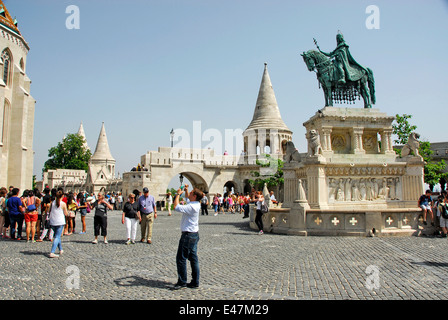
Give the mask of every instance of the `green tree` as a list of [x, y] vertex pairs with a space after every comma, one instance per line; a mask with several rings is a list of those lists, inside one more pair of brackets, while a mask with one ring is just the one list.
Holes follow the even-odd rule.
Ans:
[[266, 154], [265, 156], [266, 160], [257, 160], [256, 164], [260, 166], [260, 168], [270, 168], [270, 174], [266, 175], [261, 175], [259, 171], [252, 171], [251, 174], [255, 179], [248, 180], [250, 184], [257, 190], [262, 190], [266, 182], [268, 188], [270, 187], [279, 186], [283, 185], [284, 181], [283, 174], [283, 170], [282, 170], [284, 163], [281, 159], [273, 159], [270, 155]]
[[[431, 190], [435, 184], [439, 183], [440, 179], [444, 177], [445, 181], [448, 177], [448, 173], [445, 172], [446, 164], [444, 160], [436, 161], [432, 159], [433, 150], [431, 148], [430, 142], [426, 141], [420, 141], [419, 152], [425, 162], [424, 171], [424, 181], [430, 186]], [[393, 142], [402, 145], [406, 144], [408, 140], [410, 134], [417, 129], [417, 126], [411, 125], [409, 121], [412, 117], [412, 115], [403, 114], [402, 116], [397, 114], [395, 121], [392, 126], [393, 128], [393, 133], [398, 137]], [[395, 152], [401, 156], [401, 148], [394, 148]]]
[[77, 134], [68, 134], [58, 145], [49, 149], [48, 155], [49, 159], [45, 162], [43, 170], [46, 171], [50, 169], [74, 169], [83, 170], [87, 171], [90, 159], [92, 155], [90, 150], [84, 148], [85, 139], [81, 135]]
[[444, 160], [436, 161], [432, 160], [432, 154], [434, 153], [431, 147], [430, 142], [426, 141], [420, 141], [419, 152], [421, 156], [422, 156], [425, 162], [424, 173], [424, 181], [429, 185], [431, 190], [433, 189], [434, 185], [440, 182], [441, 178], [447, 179], [448, 175], [445, 171], [446, 167], [446, 164]]

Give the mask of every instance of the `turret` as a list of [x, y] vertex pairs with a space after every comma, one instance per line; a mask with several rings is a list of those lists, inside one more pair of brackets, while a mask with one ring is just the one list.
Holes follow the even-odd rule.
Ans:
[[285, 153], [286, 143], [292, 140], [292, 131], [286, 125], [282, 119], [267, 67], [267, 63], [264, 63], [264, 70], [252, 121], [243, 133], [245, 154], [247, 155], [250, 162], [254, 160], [258, 155], [269, 154], [273, 156], [281, 157]]

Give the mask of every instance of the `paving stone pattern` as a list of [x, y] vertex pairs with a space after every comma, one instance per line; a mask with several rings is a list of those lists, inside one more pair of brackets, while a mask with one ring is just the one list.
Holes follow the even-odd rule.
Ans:
[[[180, 233], [180, 216], [174, 212], [171, 217], [162, 211], [155, 221], [152, 244], [140, 243], [140, 229], [137, 233], [137, 244], [125, 245], [125, 226], [121, 224], [121, 212], [111, 211], [108, 218], [109, 244], [104, 244], [100, 236], [98, 245], [93, 244], [93, 215], [87, 215], [87, 234], [75, 234], [63, 237], [64, 254], [54, 259], [48, 258], [51, 242], [31, 243], [24, 241], [0, 240], [0, 299], [47, 300], [66, 299], [77, 300], [134, 300], [147, 299], [170, 300], [265, 300], [269, 299], [282, 300], [309, 299], [317, 300], [364, 299], [370, 300], [411, 299], [440, 300], [448, 297], [448, 243], [446, 238], [424, 237], [371, 238], [357, 237], [305, 237], [270, 234], [259, 235], [249, 228], [248, 221], [238, 214], [200, 216], [200, 239], [198, 248], [200, 263], [201, 281], [199, 289], [171, 290], [177, 279], [175, 259]], [[81, 219], [77, 215], [76, 220], [79, 229]], [[79, 282], [74, 281], [78, 270]]]

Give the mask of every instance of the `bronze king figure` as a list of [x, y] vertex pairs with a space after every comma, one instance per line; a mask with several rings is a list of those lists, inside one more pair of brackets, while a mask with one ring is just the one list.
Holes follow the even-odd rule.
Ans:
[[314, 39], [318, 51], [314, 50], [310, 50], [301, 54], [306, 65], [309, 71], [315, 71], [320, 85], [325, 93], [325, 106], [333, 106], [333, 102], [338, 103], [353, 103], [357, 99], [363, 98], [364, 102], [364, 108], [370, 108], [376, 103], [373, 72], [368, 68], [361, 66], [352, 56], [342, 34], [339, 31], [336, 37], [337, 47], [330, 53], [323, 52], [319, 47], [316, 40]]

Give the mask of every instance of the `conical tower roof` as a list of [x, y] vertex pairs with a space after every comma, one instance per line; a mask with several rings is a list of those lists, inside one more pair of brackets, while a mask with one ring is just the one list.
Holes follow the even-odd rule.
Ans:
[[81, 122], [78, 132], [79, 136], [80, 134], [84, 139], [84, 143], [83, 145], [86, 150], [90, 150], [90, 148], [88, 146], [85, 133], [84, 130], [82, 122]]
[[115, 161], [111, 154], [107, 138], [104, 123], [103, 121], [95, 151], [91, 158], [91, 160], [97, 160], [102, 161], [106, 160], [111, 161]]
[[18, 28], [17, 27], [17, 22], [16, 20], [12, 18], [2, 0], [0, 0], [0, 23], [16, 33], [20, 35], [20, 32]]
[[251, 122], [246, 130], [253, 129], [271, 129], [285, 130], [290, 131], [282, 119], [277, 102], [270, 78], [267, 68], [267, 63], [265, 63], [263, 75], [260, 87], [253, 118]]

